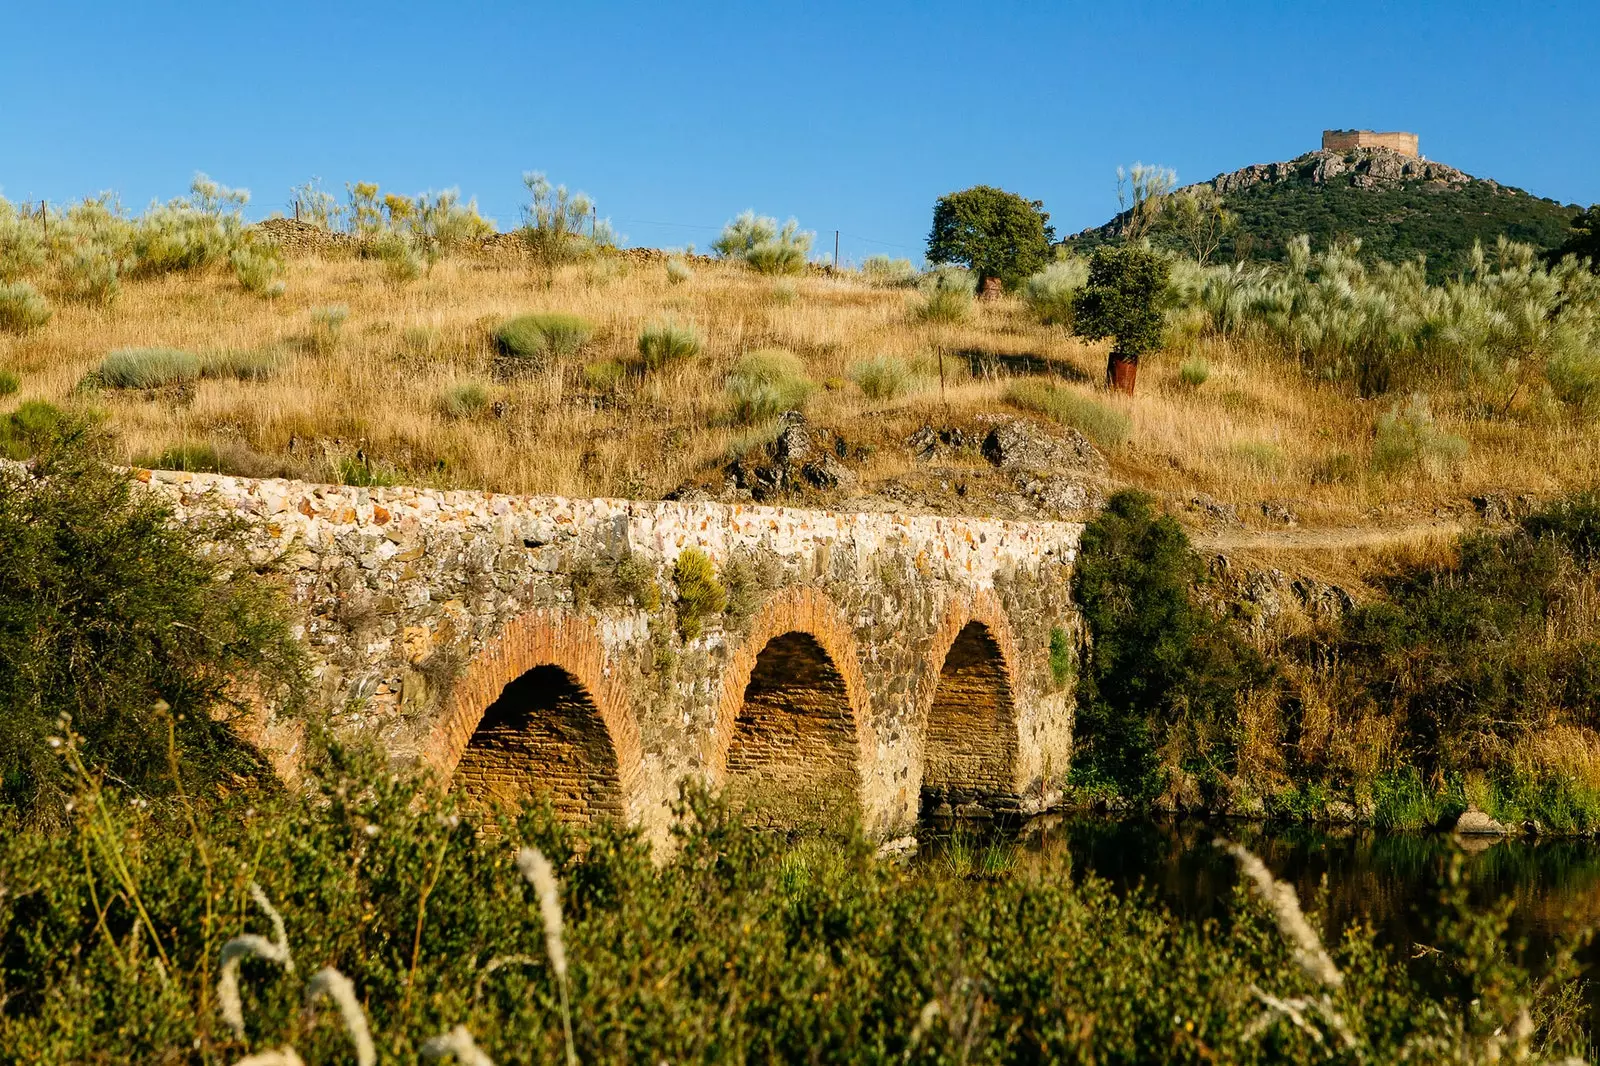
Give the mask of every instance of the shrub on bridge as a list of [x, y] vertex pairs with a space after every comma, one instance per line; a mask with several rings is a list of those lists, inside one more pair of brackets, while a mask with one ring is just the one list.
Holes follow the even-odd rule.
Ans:
[[[158, 795], [172, 788], [175, 773], [191, 791], [255, 769], [255, 761], [234, 738], [226, 719], [245, 712], [251, 691], [293, 702], [299, 688], [300, 655], [274, 594], [239, 569], [240, 529], [222, 521], [174, 522], [168, 506], [98, 460], [97, 433], [82, 420], [38, 409], [27, 416], [39, 424], [34, 469], [0, 468], [0, 805], [31, 819], [59, 819], [71, 790], [67, 767], [49, 742], [69, 726], [84, 737], [80, 756], [91, 770], [122, 782], [134, 795]], [[186, 754], [176, 769], [167, 762], [169, 730]]]
[[699, 548], [686, 548], [679, 556], [674, 566], [674, 582], [677, 592], [676, 608], [678, 628], [685, 640], [693, 640], [701, 634], [706, 620], [723, 612], [727, 605], [727, 593], [716, 574], [714, 564], [708, 555]]

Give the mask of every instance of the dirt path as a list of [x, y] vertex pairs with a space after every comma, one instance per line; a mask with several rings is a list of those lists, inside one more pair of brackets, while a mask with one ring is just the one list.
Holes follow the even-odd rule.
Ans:
[[1193, 533], [1190, 538], [1197, 548], [1205, 551], [1226, 552], [1259, 549], [1283, 551], [1305, 551], [1376, 547], [1391, 543], [1457, 536], [1467, 528], [1467, 524], [1455, 519], [1433, 519], [1392, 526], [1363, 526], [1316, 529], [1252, 530], [1246, 529]]

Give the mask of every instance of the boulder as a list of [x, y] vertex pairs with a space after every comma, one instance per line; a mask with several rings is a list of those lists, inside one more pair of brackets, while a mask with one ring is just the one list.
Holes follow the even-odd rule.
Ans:
[[1110, 469], [1107, 460], [1081, 432], [1070, 428], [1055, 432], [1027, 419], [1009, 419], [994, 426], [983, 442], [982, 453], [989, 462], [1006, 472], [1031, 471], [1046, 473], [1072, 472], [1104, 475]]
[[1511, 831], [1508, 827], [1492, 818], [1485, 812], [1475, 807], [1470, 807], [1459, 817], [1454, 829], [1455, 833], [1466, 836], [1503, 836], [1510, 835]]

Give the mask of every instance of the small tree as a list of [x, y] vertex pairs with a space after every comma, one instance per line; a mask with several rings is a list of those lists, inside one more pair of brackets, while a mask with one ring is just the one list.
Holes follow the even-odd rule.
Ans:
[[1212, 186], [1203, 184], [1182, 190], [1164, 198], [1159, 219], [1159, 227], [1177, 238], [1199, 264], [1205, 265], [1224, 239], [1237, 225], [1236, 216], [1225, 208], [1222, 198]]
[[1133, 243], [1145, 238], [1160, 216], [1163, 202], [1176, 184], [1176, 172], [1170, 169], [1136, 162], [1129, 168], [1119, 167], [1117, 171], [1118, 198], [1121, 209], [1121, 235], [1125, 242]]
[[1055, 235], [1041, 201], [1030, 201], [1018, 195], [991, 186], [977, 186], [941, 197], [935, 204], [933, 224], [928, 241], [927, 259], [934, 264], [950, 263], [966, 266], [978, 276], [980, 291], [988, 278], [997, 278], [1008, 288], [1014, 288], [1045, 265]]
[[598, 249], [616, 243], [609, 222], [597, 220], [594, 200], [582, 193], [571, 193], [565, 185], [553, 186], [542, 172], [524, 173], [524, 182], [531, 200], [524, 208], [524, 224], [520, 232], [536, 265], [545, 273], [547, 283], [553, 279], [554, 270], [560, 265], [587, 257]]
[[1161, 304], [1168, 284], [1169, 264], [1145, 244], [1099, 247], [1090, 262], [1088, 283], [1075, 298], [1073, 332], [1092, 341], [1112, 337], [1114, 342], [1107, 364], [1107, 385], [1133, 394], [1139, 357], [1160, 343], [1163, 321]]
[[798, 221], [792, 217], [780, 228], [775, 218], [756, 215], [753, 210], [747, 210], [728, 223], [711, 247], [718, 257], [742, 260], [760, 274], [795, 274], [803, 272], [814, 233], [800, 230]]
[[1572, 236], [1560, 246], [1547, 255], [1552, 264], [1567, 256], [1588, 259], [1591, 270], [1600, 274], [1600, 204], [1595, 204], [1574, 217], [1571, 222]]

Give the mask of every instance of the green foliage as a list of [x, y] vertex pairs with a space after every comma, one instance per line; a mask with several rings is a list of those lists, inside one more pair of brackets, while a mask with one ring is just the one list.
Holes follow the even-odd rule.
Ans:
[[1441, 476], [1464, 457], [1468, 449], [1466, 441], [1435, 426], [1426, 397], [1419, 394], [1411, 397], [1404, 409], [1397, 404], [1377, 420], [1371, 463], [1374, 470], [1380, 473], [1392, 474], [1419, 467], [1434, 476]]
[[363, 454], [341, 457], [335, 465], [335, 477], [338, 483], [358, 487], [382, 487], [396, 485], [400, 479], [394, 471], [374, 462]]
[[200, 360], [200, 377], [210, 379], [230, 379], [247, 382], [268, 380], [277, 374], [286, 362], [283, 350], [273, 347], [252, 349], [231, 349], [208, 352]]
[[200, 378], [202, 366], [200, 357], [191, 352], [169, 348], [138, 348], [118, 350], [110, 353], [102, 360], [94, 375], [96, 383], [107, 388], [150, 389], [192, 382]]
[[749, 352], [742, 356], [726, 379], [725, 387], [735, 419], [747, 424], [773, 417], [784, 412], [803, 408], [814, 388], [802, 360], [791, 352], [769, 349]]
[[163, 449], [158, 452], [139, 455], [134, 458], [132, 465], [138, 468], [203, 473], [222, 473], [224, 462], [215, 445], [199, 442], [183, 442]]
[[1160, 345], [1163, 322], [1162, 313], [1170, 267], [1162, 256], [1139, 244], [1097, 248], [1090, 262], [1088, 281], [1075, 297], [1073, 332], [1091, 340], [1113, 337], [1113, 355], [1135, 360]]
[[915, 283], [917, 275], [916, 269], [908, 258], [892, 258], [886, 255], [869, 256], [862, 264], [861, 269], [862, 276], [871, 283], [888, 287], [906, 287]]
[[71, 301], [104, 307], [111, 305], [119, 294], [124, 261], [102, 247], [88, 246], [74, 249], [61, 263], [60, 273], [63, 292]]
[[230, 261], [241, 286], [247, 291], [270, 299], [280, 297], [287, 289], [282, 277], [284, 268], [282, 250], [270, 242], [252, 241], [245, 243], [234, 249], [230, 256]]
[[[77, 754], [94, 773], [105, 773], [145, 797], [169, 791], [175, 774], [191, 790], [255, 768], [255, 761], [235, 740], [228, 721], [248, 710], [237, 682], [246, 680], [265, 697], [294, 700], [300, 685], [301, 657], [274, 594], [236, 570], [243, 533], [238, 527], [191, 518], [180, 525], [156, 495], [135, 492], [126, 476], [100, 464], [89, 445], [94, 436], [82, 422], [63, 420], [39, 450], [35, 469], [0, 468], [0, 804], [28, 819], [62, 820], [73, 787], [67, 766], [48, 741], [70, 727], [85, 737]], [[184, 748], [181, 764], [167, 762], [169, 730]]]
[[15, 394], [20, 388], [21, 381], [18, 375], [13, 372], [5, 370], [0, 370], [0, 397], [5, 397]]
[[589, 388], [597, 392], [608, 395], [616, 392], [627, 378], [629, 373], [629, 367], [620, 360], [609, 359], [586, 365], [583, 371], [584, 379]]
[[728, 604], [726, 590], [717, 578], [713, 562], [705, 552], [691, 546], [681, 552], [674, 566], [673, 579], [677, 591], [676, 610], [678, 630], [686, 641], [694, 640], [702, 633], [706, 619], [722, 613]]
[[661, 370], [681, 362], [685, 362], [698, 355], [702, 347], [702, 340], [698, 331], [691, 324], [685, 324], [669, 318], [657, 321], [642, 329], [637, 342], [637, 348], [641, 361], [647, 370]]
[[537, 366], [573, 357], [593, 336], [593, 325], [580, 316], [562, 313], [536, 313], [517, 317], [506, 322], [494, 332], [494, 341], [497, 351], [507, 358], [526, 361]]
[[52, 310], [47, 300], [28, 282], [18, 281], [9, 283], [0, 283], [0, 332], [27, 333], [44, 326], [52, 316]]
[[439, 410], [448, 418], [463, 420], [480, 418], [489, 411], [492, 401], [492, 394], [488, 385], [475, 379], [455, 383], [443, 391], [439, 399]]
[[1005, 392], [1005, 401], [1024, 410], [1044, 415], [1060, 423], [1077, 429], [1103, 448], [1115, 448], [1124, 443], [1130, 434], [1132, 426], [1129, 416], [1108, 405], [1093, 399], [1074, 388], [1034, 379], [1022, 379], [1012, 383]]
[[944, 266], [925, 273], [918, 281], [918, 286], [924, 297], [915, 310], [916, 317], [922, 321], [940, 324], [952, 324], [964, 321], [972, 314], [977, 278], [964, 268]]
[[19, 208], [0, 197], [0, 283], [14, 281], [41, 270], [46, 265], [47, 253], [44, 229], [35, 215], [27, 208]]
[[533, 261], [548, 274], [560, 265], [587, 258], [615, 245], [616, 241], [608, 220], [601, 222], [594, 219], [595, 202], [583, 193], [570, 193], [565, 185], [553, 186], [542, 172], [529, 172], [522, 178], [529, 194], [529, 203], [523, 208], [524, 224], [520, 232]]
[[[1552, 263], [1568, 256], [1587, 261], [1591, 271], [1600, 272], [1600, 204], [1593, 204], [1586, 210], [1580, 212], [1570, 220], [1571, 233], [1568, 239], [1548, 253], [1548, 258]], [[3, 252], [0, 252], [0, 262], [3, 262]]]
[[1072, 776], [1076, 784], [1091, 791], [1106, 789], [1140, 802], [1157, 796], [1176, 772], [1194, 776], [1203, 788], [1213, 787], [1233, 772], [1239, 737], [1237, 707], [1244, 691], [1264, 678], [1265, 669], [1258, 656], [1196, 601], [1194, 588], [1202, 576], [1198, 559], [1181, 528], [1170, 516], [1157, 516], [1144, 494], [1125, 489], [1111, 497], [1103, 513], [1085, 527], [1073, 581], [1074, 594], [1090, 636], [1088, 656], [1079, 676]]
[[1068, 632], [1057, 625], [1050, 630], [1048, 661], [1052, 679], [1058, 688], [1064, 688], [1073, 678], [1076, 667], [1076, 657]]
[[670, 284], [677, 285], [692, 280], [694, 273], [692, 269], [684, 259], [674, 256], [667, 259], [665, 268], [667, 279]]
[[757, 215], [750, 209], [728, 223], [712, 247], [717, 256], [743, 261], [759, 273], [771, 275], [796, 274], [803, 272], [814, 233], [800, 231], [798, 221], [792, 217], [780, 228], [776, 219]]
[[874, 401], [892, 401], [920, 388], [924, 380], [905, 359], [897, 356], [881, 355], [868, 359], [859, 361], [851, 365], [848, 372], [849, 378], [857, 384], [868, 398]]
[[1182, 385], [1190, 389], [1198, 389], [1208, 381], [1211, 375], [1211, 368], [1208, 360], [1200, 356], [1194, 356], [1184, 360], [1179, 366], [1179, 379]]
[[0, 418], [0, 457], [13, 460], [29, 459], [48, 447], [59, 437], [85, 432], [85, 428], [78, 420], [50, 403], [38, 399], [21, 402], [15, 410]]
[[932, 228], [928, 239], [927, 258], [932, 263], [959, 264], [968, 268], [980, 279], [999, 278], [1009, 290], [1045, 266], [1054, 233], [1041, 201], [1032, 201], [994, 187], [981, 185], [943, 196], [935, 203]]
[[1087, 260], [1070, 258], [1055, 261], [1028, 278], [1023, 289], [1023, 297], [1030, 310], [1042, 323], [1066, 326], [1070, 329], [1074, 319], [1074, 303], [1077, 294], [1087, 283], [1089, 275]]

